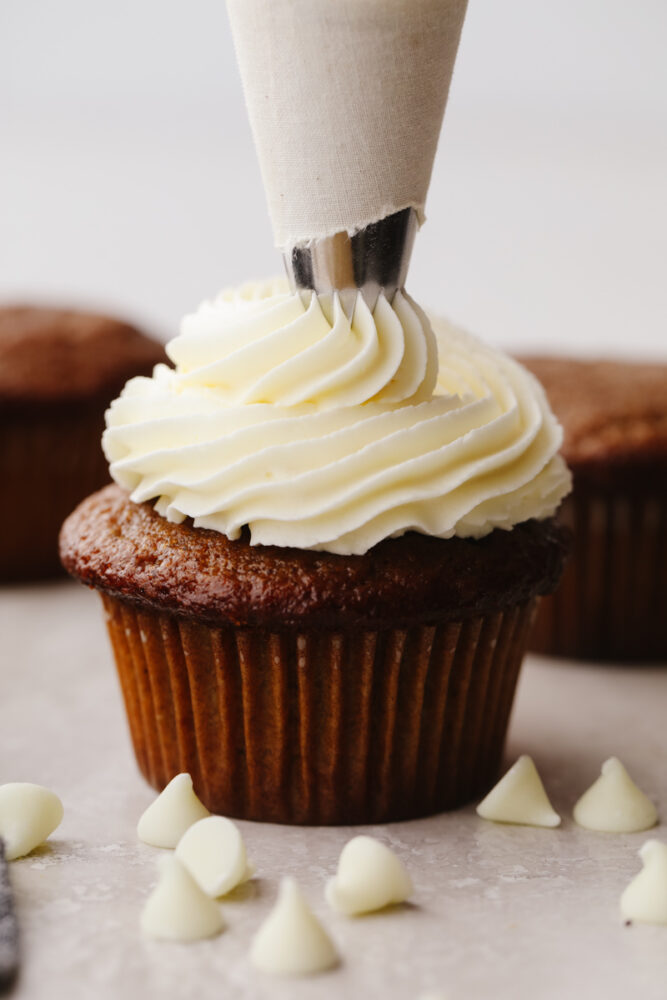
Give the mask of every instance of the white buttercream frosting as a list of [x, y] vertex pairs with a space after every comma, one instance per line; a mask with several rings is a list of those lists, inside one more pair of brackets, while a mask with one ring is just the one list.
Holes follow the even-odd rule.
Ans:
[[391, 303], [381, 294], [373, 313], [359, 296], [351, 322], [335, 297], [327, 310], [314, 294], [303, 299], [275, 281], [224, 293], [184, 319], [181, 332], [166, 348], [175, 369], [159, 364], [150, 378], [133, 378], [109, 410], [103, 444], [113, 478], [139, 502], [155, 500], [158, 511], [173, 522], [192, 517], [194, 525], [218, 530], [234, 540], [247, 524], [253, 542], [358, 555], [385, 538], [413, 530], [440, 537], [481, 537], [496, 527], [508, 529], [525, 520], [550, 516], [570, 487], [569, 473], [558, 453], [562, 433], [535, 378], [510, 358], [449, 325], [439, 324], [437, 339], [425, 314], [406, 293], [397, 293]]

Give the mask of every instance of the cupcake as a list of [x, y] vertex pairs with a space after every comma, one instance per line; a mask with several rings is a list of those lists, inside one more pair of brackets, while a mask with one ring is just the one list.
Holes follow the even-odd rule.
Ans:
[[440, 327], [437, 342], [427, 318], [405, 293], [397, 292], [391, 303], [381, 294], [373, 311], [359, 295], [351, 322], [335, 295], [329, 320], [317, 296], [291, 293], [276, 285], [223, 294], [184, 319], [181, 334], [166, 347], [174, 368], [158, 365], [152, 378], [133, 378], [107, 414], [104, 448], [115, 484], [86, 499], [67, 520], [61, 533], [61, 555], [67, 570], [102, 596], [138, 765], [150, 783], [160, 789], [179, 771], [191, 772], [198, 795], [212, 811], [258, 820], [320, 824], [387, 821], [434, 813], [480, 796], [497, 778], [518, 672], [538, 598], [554, 589], [562, 569], [565, 533], [552, 518], [570, 482], [560, 451], [561, 431], [536, 380], [517, 363], [451, 326]]
[[0, 536], [0, 581], [16, 581], [46, 577], [62, 571], [58, 555], [58, 533], [63, 519], [80, 499], [109, 481], [108, 468], [100, 447], [105, 409], [131, 375], [150, 373], [153, 365], [164, 358], [163, 348], [129, 325], [114, 319], [81, 312], [20, 306], [0, 308], [0, 520], [11, 527]]
[[541, 653], [588, 659], [646, 661], [667, 660], [667, 364], [537, 357], [521, 359], [540, 380], [564, 429], [563, 454], [573, 473], [573, 491], [562, 507], [562, 519], [574, 532], [573, 556], [554, 595], [542, 603], [530, 646]]

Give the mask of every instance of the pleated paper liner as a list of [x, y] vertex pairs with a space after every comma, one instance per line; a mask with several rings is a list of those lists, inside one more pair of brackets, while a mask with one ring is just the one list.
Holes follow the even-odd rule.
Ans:
[[109, 481], [108, 467], [100, 445], [103, 426], [103, 402], [98, 400], [88, 409], [64, 407], [49, 413], [19, 414], [9, 417], [0, 436], [0, 467], [3, 471], [3, 483], [0, 492], [0, 522], [6, 527], [0, 534], [0, 581], [42, 578], [64, 573], [58, 554], [58, 535], [62, 522], [82, 498]]
[[575, 482], [575, 492], [562, 506], [561, 517], [573, 531], [574, 549], [556, 593], [542, 600], [530, 642], [530, 649], [547, 655], [614, 661], [667, 661], [667, 505], [663, 495], [646, 495], [611, 496], [601, 491], [578, 489]]
[[533, 614], [534, 601], [491, 616], [435, 626], [417, 626], [405, 629], [276, 632], [257, 627], [211, 627], [170, 613], [148, 610], [103, 594], [103, 599], [138, 765], [149, 782], [159, 790], [178, 772], [189, 771], [201, 798], [212, 811], [239, 818], [286, 823], [321, 824], [364, 823], [406, 819], [456, 807], [485, 792], [497, 777], [518, 674]]

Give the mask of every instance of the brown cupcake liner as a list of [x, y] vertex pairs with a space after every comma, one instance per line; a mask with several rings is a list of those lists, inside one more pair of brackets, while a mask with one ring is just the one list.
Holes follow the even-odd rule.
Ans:
[[102, 594], [138, 766], [149, 782], [159, 790], [178, 772], [188, 771], [201, 798], [210, 810], [234, 817], [273, 822], [313, 824], [367, 823], [412, 818], [456, 807], [484, 793], [497, 777], [516, 684], [536, 601], [490, 616], [440, 625], [393, 629], [336, 631], [296, 630], [278, 632], [259, 627], [213, 627], [168, 613], [148, 609]]
[[4, 418], [0, 440], [0, 469], [3, 475], [3, 484], [0, 493], [0, 523], [9, 527], [0, 534], [0, 581], [17, 581], [51, 576], [64, 572], [58, 554], [58, 535], [62, 522], [82, 498], [109, 481], [108, 467], [100, 445], [103, 424], [103, 403], [97, 400], [94, 407], [66, 408], [47, 413], [9, 415]]
[[576, 487], [564, 504], [560, 515], [572, 530], [574, 542], [572, 557], [566, 566], [560, 585], [554, 594], [542, 600], [528, 648], [547, 655], [617, 661], [667, 661], [667, 505], [663, 497], [630, 495], [620, 497]]

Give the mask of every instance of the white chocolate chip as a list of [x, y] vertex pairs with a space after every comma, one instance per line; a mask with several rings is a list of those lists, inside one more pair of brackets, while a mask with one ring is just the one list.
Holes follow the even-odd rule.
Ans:
[[277, 902], [255, 936], [250, 954], [253, 964], [261, 970], [274, 975], [305, 975], [323, 972], [338, 964], [339, 958], [335, 947], [329, 936], [308, 906], [294, 878], [282, 878]]
[[369, 836], [361, 835], [349, 841], [341, 852], [336, 876], [329, 881], [326, 887], [326, 899], [333, 908], [347, 915], [361, 914], [381, 909], [387, 906], [405, 901], [413, 890], [410, 878], [403, 864], [393, 851], [380, 841]]
[[246, 850], [240, 831], [232, 821], [220, 816], [209, 816], [193, 824], [185, 833], [177, 845], [176, 855], [207, 895], [214, 898], [224, 895], [252, 876], [253, 871], [247, 860]]
[[531, 757], [523, 754], [476, 808], [480, 817], [496, 822], [546, 827], [556, 827], [561, 823], [560, 817], [554, 810], [548, 798], [539, 774]]
[[203, 892], [182, 864], [173, 855], [160, 859], [161, 875], [158, 883], [146, 902], [141, 917], [141, 926], [144, 933], [153, 938], [175, 941], [191, 941], [213, 936], [225, 929], [225, 923], [218, 905]]
[[594, 831], [617, 833], [631, 833], [649, 829], [657, 823], [658, 817], [655, 805], [633, 781], [619, 759], [611, 756], [602, 766], [601, 775], [581, 797], [575, 805], [573, 814], [578, 826]]
[[0, 835], [4, 841], [7, 860], [13, 860], [29, 853], [45, 841], [58, 826], [63, 818], [63, 807], [59, 797], [44, 787], [30, 783], [17, 782], [0, 785]]
[[186, 830], [199, 820], [210, 815], [208, 811], [195, 794], [191, 777], [186, 773], [181, 773], [173, 778], [161, 793], [142, 815], [137, 826], [137, 834], [142, 841], [153, 846], [167, 848], [175, 848]]
[[630, 883], [622, 894], [620, 902], [621, 913], [625, 919], [646, 923], [667, 925], [667, 844], [653, 839], [645, 842], [638, 852], [643, 864], [643, 869]]

